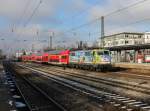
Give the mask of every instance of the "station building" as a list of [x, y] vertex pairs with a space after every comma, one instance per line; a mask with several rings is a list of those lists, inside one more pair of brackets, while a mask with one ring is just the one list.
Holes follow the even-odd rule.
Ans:
[[123, 32], [121, 33], [115, 34], [103, 37], [102, 41], [103, 45], [103, 47], [107, 48], [107, 49], [111, 50], [112, 58], [112, 62], [128, 62], [137, 63], [150, 62], [150, 32], [142, 33], [125, 32]]

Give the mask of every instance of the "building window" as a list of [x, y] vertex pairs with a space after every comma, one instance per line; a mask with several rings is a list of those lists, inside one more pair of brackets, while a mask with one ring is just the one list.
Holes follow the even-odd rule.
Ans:
[[125, 35], [126, 38], [128, 38], [128, 35]]
[[129, 42], [130, 41], [125, 41], [125, 44], [128, 44]]
[[117, 42], [116, 40], [115, 45], [118, 45], [118, 41]]

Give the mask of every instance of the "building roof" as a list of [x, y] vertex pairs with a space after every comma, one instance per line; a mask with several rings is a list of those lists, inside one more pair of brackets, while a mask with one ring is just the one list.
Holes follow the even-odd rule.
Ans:
[[119, 33], [106, 36], [103, 37], [105, 38], [110, 37], [123, 34], [129, 34], [140, 35], [144, 35], [144, 33], [140, 32], [142, 33], [136, 32], [123, 32]]
[[119, 46], [107, 47], [106, 49], [113, 51], [120, 50], [134, 50], [145, 49], [149, 49], [150, 48], [150, 44], [141, 44], [137, 45], [129, 45]]

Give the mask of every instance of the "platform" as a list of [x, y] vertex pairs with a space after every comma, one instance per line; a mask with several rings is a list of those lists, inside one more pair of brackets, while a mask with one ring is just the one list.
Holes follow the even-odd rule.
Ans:
[[3, 70], [3, 68], [0, 64], [0, 111], [17, 111], [14, 105], [13, 104], [13, 100], [10, 92], [7, 86], [6, 79], [5, 81], [4, 75], [5, 77]]
[[144, 70], [142, 69], [149, 70], [150, 70], [150, 63], [131, 63], [123, 62], [125, 63], [122, 62], [120, 63], [113, 63], [113, 66], [118, 67], [124, 68], [135, 69], [141, 69]]

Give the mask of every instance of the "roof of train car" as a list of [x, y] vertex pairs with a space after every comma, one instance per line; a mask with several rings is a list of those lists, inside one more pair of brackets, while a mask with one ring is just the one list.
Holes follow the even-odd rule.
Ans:
[[93, 50], [98, 49], [96, 50], [102, 49], [106, 49], [108, 48], [96, 47], [89, 47], [85, 48], [71, 48], [70, 51], [74, 51], [83, 50]]
[[70, 52], [81, 52], [94, 51], [103, 51], [108, 49], [92, 49], [94, 50], [90, 49], [82, 49], [84, 50], [79, 49], [81, 50], [73, 50]]
[[54, 51], [50, 51], [43, 53], [46, 54], [56, 54], [54, 55], [67, 53], [70, 51], [68, 50], [52, 50]]

